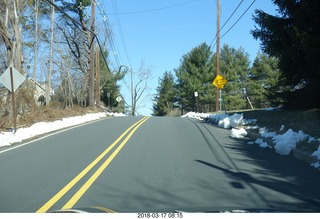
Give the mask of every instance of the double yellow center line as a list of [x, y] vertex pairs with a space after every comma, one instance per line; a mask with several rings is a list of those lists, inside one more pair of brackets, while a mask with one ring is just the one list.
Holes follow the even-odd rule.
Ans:
[[124, 139], [109, 157], [105, 161], [83, 185], [61, 209], [68, 209], [72, 208], [83, 195], [90, 187], [94, 182], [107, 167], [120, 151], [131, 137], [134, 133], [144, 122], [151, 117], [144, 117], [130, 127], [121, 135], [104, 151], [93, 161], [84, 169], [72, 180], [37, 211], [37, 212], [41, 213], [42, 212], [46, 212], [57, 202], [76, 184], [94, 167], [96, 166], [98, 162], [104, 158], [119, 142], [124, 138]]

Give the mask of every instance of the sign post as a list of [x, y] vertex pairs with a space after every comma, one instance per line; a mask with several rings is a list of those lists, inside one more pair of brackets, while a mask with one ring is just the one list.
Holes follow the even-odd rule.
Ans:
[[247, 89], [246, 88], [242, 88], [242, 93], [243, 95], [246, 99], [250, 105], [251, 109], [254, 109], [252, 104], [247, 94]]
[[217, 90], [219, 90], [220, 94], [220, 98], [217, 100], [215, 101], [219, 101], [220, 104], [218, 105], [220, 106], [219, 109], [221, 112], [221, 102], [222, 98], [221, 94], [221, 90], [225, 85], [227, 82], [227, 80], [220, 75], [217, 75], [212, 83], [216, 88], [217, 86]]
[[14, 84], [13, 79], [13, 75], [12, 66], [10, 66], [10, 74], [11, 86], [12, 102], [12, 118], [13, 124], [14, 134], [16, 131], [16, 110], [15, 95]]
[[[121, 96], [118, 96], [116, 99], [116, 100], [118, 104], [117, 105], [119, 111], [119, 105], [122, 100]], [[125, 106], [123, 107], [125, 108]], [[126, 109], [124, 109], [124, 110], [125, 110]]]
[[198, 97], [198, 92], [196, 92], [198, 91], [194, 92], [194, 95], [196, 99], [197, 113], [199, 112], [199, 108]]
[[111, 93], [109, 92], [107, 92], [108, 104], [109, 111], [110, 110], [112, 110], [110, 104], [111, 106], [110, 102], [110, 99]]
[[16, 132], [16, 109], [15, 92], [20, 85], [25, 81], [25, 76], [24, 76], [19, 72], [11, 65], [6, 69], [6, 70], [0, 77], [0, 83], [1, 83], [11, 92], [12, 98], [12, 120], [14, 132]]

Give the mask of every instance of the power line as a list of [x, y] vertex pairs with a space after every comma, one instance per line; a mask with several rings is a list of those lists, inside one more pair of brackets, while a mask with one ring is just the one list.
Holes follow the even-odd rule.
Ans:
[[[255, 2], [257, 0], [253, 0], [252, 2], [247, 8], [235, 22], [220, 38], [220, 39], [224, 37], [227, 33], [231, 31], [231, 30], [241, 19], [247, 12], [252, 6]], [[216, 38], [216, 36], [212, 41], [210, 45], [211, 46], [213, 42]], [[236, 9], [239, 7], [242, 2], [242, 0], [239, 5], [238, 5]], [[213, 46], [214, 47], [216, 46], [216, 42]], [[221, 27], [220, 31], [222, 29]]]
[[238, 9], [243, 2], [245, 0], [241, 0], [241, 1], [238, 5], [234, 10], [227, 20], [226, 21], [222, 26], [220, 29], [220, 32], [232, 17]]
[[121, 23], [119, 18], [118, 13], [117, 5], [115, 0], [112, 0], [112, 4], [115, 12], [116, 12], [116, 21], [119, 27], [120, 36], [124, 47], [124, 49], [128, 63], [129, 63], [130, 68], [132, 68], [132, 67], [128, 54], [126, 44], [124, 38], [123, 32], [121, 27]]
[[[119, 53], [116, 51], [118, 51], [117, 46], [115, 40], [114, 40], [112, 35], [111, 28], [106, 15], [105, 12], [106, 11], [103, 2], [101, 3], [103, 4], [97, 4], [100, 11], [99, 15], [100, 14], [101, 14], [103, 22], [103, 27], [104, 25], [103, 32], [104, 30], [107, 37], [107, 41], [109, 44], [113, 52], [114, 58], [115, 61], [118, 67], [113, 66], [115, 69], [119, 67], [120, 65], [120, 61], [121, 57]], [[112, 60], [110, 60], [110, 64], [114, 65], [113, 64]], [[110, 32], [108, 31], [109, 29], [110, 31]]]
[[[241, 0], [237, 7], [235, 8], [229, 17], [222, 26], [219, 30], [220, 32], [222, 30], [232, 17], [238, 9], [243, 2], [245, 0]], [[215, 40], [216, 40], [216, 35], [215, 37], [210, 44], [210, 47]]]
[[[102, 50], [101, 44], [98, 38], [96, 33], [85, 26], [70, 16], [60, 8], [60, 7], [53, 3], [49, 0], [44, 0], [54, 7], [63, 14], [75, 24], [76, 28], [77, 28], [81, 30], [88, 31], [93, 34], [93, 35], [97, 40], [98, 46], [99, 44], [99, 50], [102, 51]], [[105, 64], [108, 65], [107, 61], [106, 63], [107, 58], [106, 60], [104, 53], [102, 52], [102, 54]]]
[[234, 24], [220, 37], [222, 38], [235, 26], [246, 13], [251, 7], [255, 2], [257, 0], [254, 0], [244, 12]]
[[79, 26], [83, 27], [82, 28], [81, 30], [88, 31], [89, 31], [89, 32], [94, 34], [95, 33], [91, 31], [89, 27], [88, 29], [87, 27], [83, 25], [79, 22], [74, 19], [66, 13], [58, 6], [54, 3], [49, 0], [44, 0], [47, 2], [52, 6], [54, 7], [68, 18], [75, 24], [78, 29], [80, 29]]
[[128, 12], [116, 13], [112, 13], [108, 15], [119, 15], [136, 14], [145, 13], [157, 11], [168, 9], [172, 8], [177, 7], [188, 4], [197, 0], [192, 0], [190, 1], [185, 2], [178, 4], [173, 5], [157, 8], [152, 9], [137, 11]]

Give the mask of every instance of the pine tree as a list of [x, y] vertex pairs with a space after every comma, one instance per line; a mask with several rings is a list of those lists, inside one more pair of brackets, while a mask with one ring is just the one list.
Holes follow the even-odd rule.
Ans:
[[[199, 111], [207, 111], [213, 103], [214, 99], [214, 90], [215, 90], [211, 84], [214, 78], [213, 66], [212, 57], [212, 52], [209, 47], [206, 43], [202, 43], [202, 44], [195, 48], [194, 48], [187, 54], [182, 57], [181, 63], [179, 68], [175, 70], [176, 75], [178, 80], [177, 85], [178, 99], [181, 105], [182, 110], [191, 111], [195, 111], [197, 107], [194, 92], [198, 92], [199, 104]], [[212, 94], [212, 99], [207, 97]]]
[[264, 53], [259, 52], [255, 59], [251, 68], [250, 78], [251, 82], [249, 88], [252, 98], [251, 99], [255, 106], [259, 108], [264, 107], [268, 107], [278, 105], [280, 100], [277, 99], [277, 94], [279, 91], [278, 83], [280, 74], [280, 71], [278, 66], [279, 60], [276, 58], [268, 55]]
[[175, 83], [173, 74], [170, 72], [165, 72], [162, 78], [159, 78], [159, 84], [157, 88], [157, 93], [154, 100], [153, 111], [153, 115], [158, 116], [164, 116], [168, 114], [172, 111], [174, 107], [174, 103], [176, 98]]
[[[116, 71], [112, 72], [109, 67], [103, 59], [103, 56], [108, 57], [108, 53], [105, 49], [104, 51], [100, 51], [99, 59], [100, 77], [100, 83], [101, 91], [102, 91], [100, 99], [104, 102], [104, 104], [108, 106], [110, 110], [116, 111], [123, 112], [124, 104], [125, 104], [123, 99], [122, 102], [118, 104], [116, 100], [117, 97], [120, 96], [120, 87], [117, 83], [118, 81], [123, 79], [128, 69], [121, 68], [121, 67]], [[108, 98], [108, 94], [109, 92], [110, 96]], [[111, 106], [109, 106], [109, 101]], [[102, 55], [103, 52], [104, 56]], [[119, 107], [116, 109], [114, 108]]]
[[222, 90], [222, 98], [224, 107], [228, 110], [235, 109], [241, 109], [246, 107], [247, 103], [242, 94], [242, 88], [248, 88], [249, 84], [249, 79], [248, 77], [250, 65], [249, 55], [241, 48], [237, 50], [237, 49], [229, 47], [228, 45], [224, 45], [221, 50], [220, 62], [220, 66], [221, 74], [224, 78], [226, 78], [228, 82]]
[[254, 20], [257, 24], [256, 28], [252, 31], [254, 38], [261, 40], [262, 50], [268, 54], [279, 58], [279, 66], [282, 72], [280, 80], [281, 84], [279, 84], [282, 88], [282, 92], [278, 93], [278, 97], [283, 98], [286, 107], [297, 108], [309, 108], [320, 107], [320, 86], [318, 85], [320, 80], [320, 67], [319, 63], [320, 55], [320, 18], [319, 14], [320, 8], [320, 0], [272, 0], [278, 7], [278, 11], [279, 15], [274, 16], [266, 13], [261, 10], [255, 12]]

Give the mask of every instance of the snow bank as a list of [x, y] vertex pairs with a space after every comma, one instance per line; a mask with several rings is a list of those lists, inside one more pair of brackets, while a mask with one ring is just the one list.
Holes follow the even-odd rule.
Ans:
[[107, 114], [105, 113], [91, 113], [81, 116], [79, 116], [66, 118], [52, 122], [42, 122], [36, 123], [29, 127], [25, 128], [19, 128], [15, 133], [11, 132], [0, 132], [0, 147], [10, 145], [14, 143], [20, 142], [26, 139], [31, 138], [35, 136], [47, 133], [58, 130], [59, 129], [70, 127], [76, 125], [94, 120], [96, 120], [107, 116]]
[[304, 134], [303, 131], [295, 132], [291, 129], [290, 128], [287, 132], [281, 135], [274, 136], [273, 138], [272, 138], [275, 144], [274, 149], [275, 147], [276, 152], [280, 154], [281, 155], [289, 155], [294, 148], [295, 148], [297, 143], [303, 141], [307, 139], [308, 135]]
[[234, 114], [230, 116], [229, 114], [213, 114], [208, 116], [208, 118], [210, 122], [218, 124], [218, 126], [223, 128], [228, 129], [232, 127], [235, 128], [241, 125], [245, 124], [245, 120], [243, 118], [243, 114]]
[[[313, 141], [320, 141], [320, 139], [316, 140], [315, 138], [308, 135], [303, 132], [304, 131], [295, 132], [291, 129], [289, 129], [285, 132], [286, 126], [282, 125], [279, 130], [283, 134], [279, 134], [276, 132], [271, 132], [266, 128], [260, 128], [257, 126], [247, 126], [250, 124], [254, 124], [258, 121], [255, 119], [247, 119], [243, 118], [243, 114], [235, 114], [231, 115], [227, 114], [199, 114], [191, 112], [181, 117], [191, 117], [201, 119], [206, 119], [210, 122], [216, 124], [220, 127], [226, 129], [230, 129], [231, 127], [231, 132], [230, 136], [233, 138], [243, 138], [247, 135], [247, 131], [243, 128], [239, 128], [239, 126], [246, 125], [246, 129], [259, 129], [259, 133], [262, 138], [258, 138], [253, 142], [248, 142], [248, 144], [256, 144], [263, 148], [272, 148], [274, 144], [275, 152], [281, 155], [289, 155], [292, 150], [296, 148], [297, 143], [304, 141], [309, 143]], [[318, 162], [314, 163], [313, 166], [320, 169], [320, 145], [318, 149], [312, 155], [318, 157]], [[263, 140], [269, 137], [273, 144], [269, 145], [271, 142]], [[268, 108], [267, 110], [274, 110], [278, 108]]]
[[247, 135], [247, 133], [244, 128], [237, 129], [239, 128], [236, 127], [238, 127], [245, 124], [253, 123], [257, 120], [246, 120], [243, 118], [243, 114], [235, 114], [231, 115], [227, 114], [210, 114], [202, 113], [188, 112], [188, 113], [180, 117], [189, 117], [199, 119], [201, 120], [206, 119], [210, 122], [216, 124], [220, 127], [225, 128], [223, 129], [228, 129], [232, 128], [231, 133], [231, 137], [234, 138], [245, 138], [243, 137]]
[[264, 128], [259, 128], [259, 133], [261, 137], [267, 138], [271, 138], [276, 136], [277, 134], [274, 132], [269, 132], [268, 129], [263, 127]]
[[318, 159], [318, 161], [314, 163], [313, 163], [310, 165], [316, 168], [320, 168], [320, 145], [317, 150], [312, 153], [312, 156], [316, 156]]
[[260, 148], [261, 147], [264, 148], [270, 147], [272, 146], [268, 145], [268, 143], [263, 140], [264, 139], [259, 138], [258, 137], [254, 143], [258, 144]]
[[228, 114], [210, 114], [208, 117], [208, 119], [211, 123], [218, 124], [219, 127], [225, 128], [227, 128], [225, 129], [230, 128], [230, 119]]
[[230, 117], [226, 117], [218, 121], [218, 126], [226, 129], [229, 129], [231, 125], [230, 124]]
[[230, 123], [231, 127], [238, 127], [238, 126], [243, 124], [243, 114], [233, 114], [230, 118]]
[[241, 139], [239, 138], [244, 138], [247, 134], [246, 130], [243, 128], [238, 129], [232, 128], [231, 133], [231, 137], [233, 138], [237, 138]]
[[[190, 112], [180, 117], [189, 117], [204, 120], [202, 119], [206, 119], [210, 122], [216, 124], [220, 127], [224, 128], [225, 129], [236, 128], [240, 126], [246, 124], [253, 123], [257, 120], [246, 120], [243, 118], [243, 114], [237, 114], [237, 113], [232, 115], [226, 114], [214, 114], [198, 113]], [[238, 129], [232, 129], [231, 137], [236, 138], [242, 138], [247, 135], [247, 132], [242, 128]]]
[[120, 117], [125, 117], [126, 115], [122, 113], [106, 112], [108, 113], [105, 113], [109, 116]]
[[188, 112], [187, 114], [180, 116], [182, 117], [197, 118], [195, 119], [202, 120], [209, 117], [210, 114], [204, 113]]
[[319, 161], [320, 159], [320, 145], [317, 150], [313, 152], [312, 156], [316, 156], [318, 159]]

